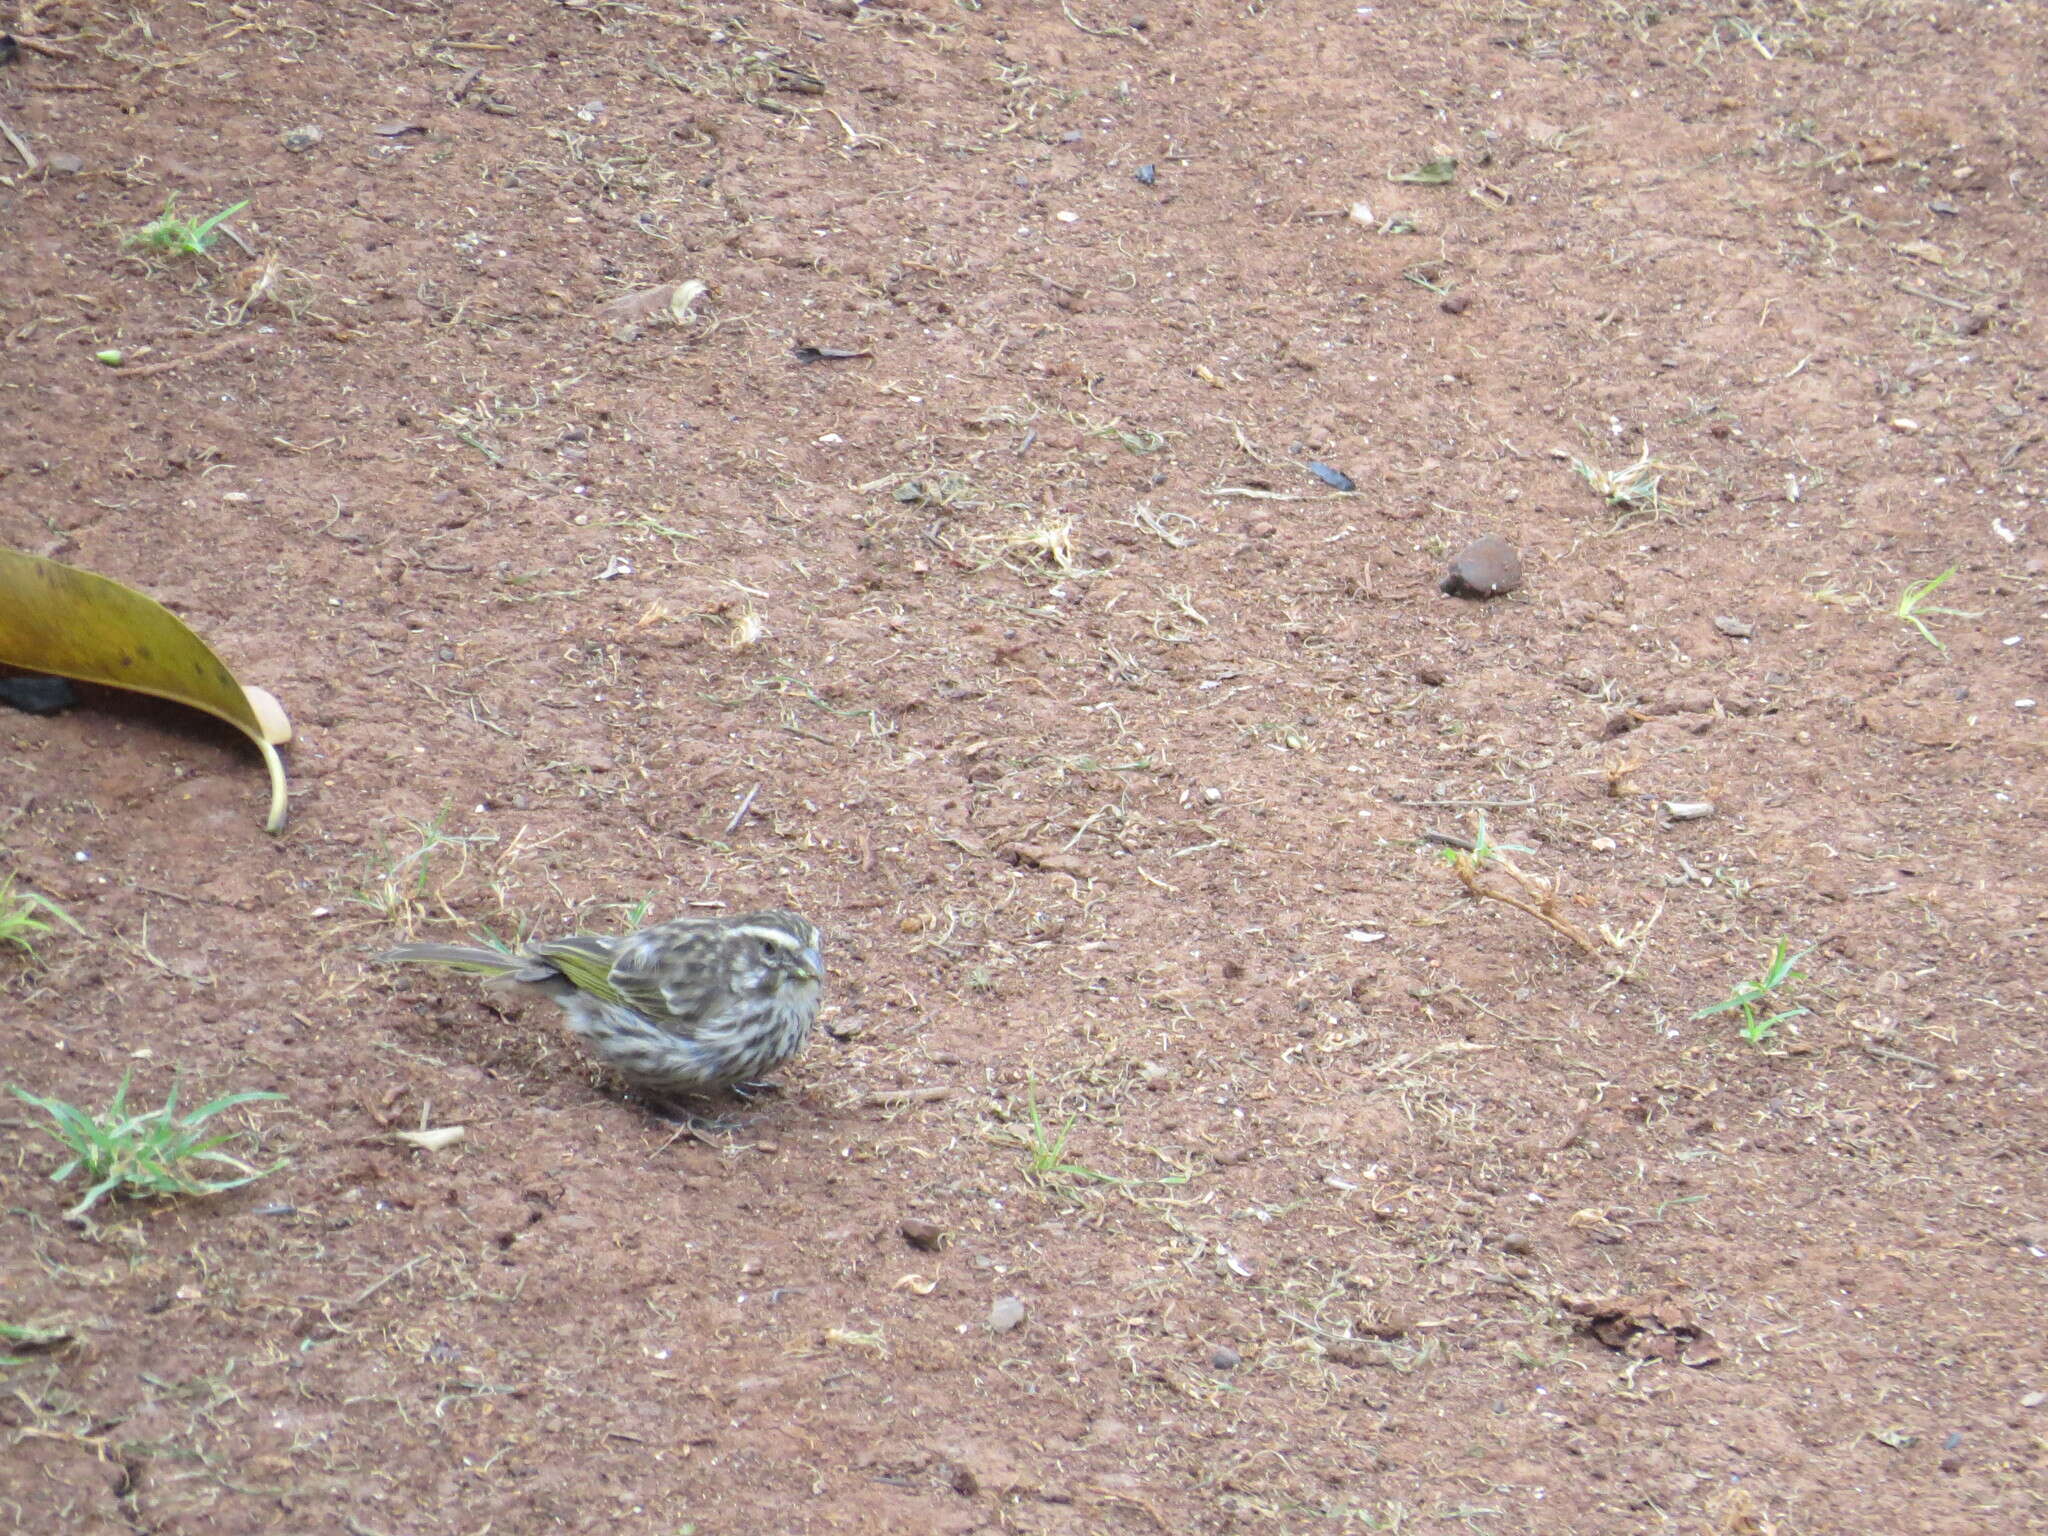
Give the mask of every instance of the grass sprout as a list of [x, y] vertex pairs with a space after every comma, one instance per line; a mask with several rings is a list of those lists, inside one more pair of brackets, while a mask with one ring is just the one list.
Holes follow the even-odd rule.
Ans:
[[1056, 1131], [1046, 1122], [1033, 1090], [1027, 1094], [1026, 1122], [1009, 1128], [1009, 1134], [1025, 1152], [1025, 1176], [1049, 1193], [1073, 1202], [1079, 1199], [1079, 1186], [1082, 1182], [1112, 1184], [1122, 1182], [1115, 1177], [1068, 1160], [1067, 1148], [1079, 1115], [1070, 1115]]
[[1804, 1006], [1795, 1005], [1772, 1012], [1779, 992], [1808, 978], [1795, 967], [1812, 949], [1791, 953], [1787, 940], [1779, 939], [1759, 976], [1737, 987], [1727, 998], [1696, 1011], [1691, 1017], [1698, 1019], [1734, 1012], [1740, 1014], [1742, 1021], [1739, 1032], [1744, 1040], [1756, 1045], [1769, 1044], [1780, 1026], [1809, 1012]]
[[[227, 1110], [252, 1102], [283, 1099], [282, 1093], [250, 1090], [230, 1093], [182, 1116], [177, 1113], [178, 1092], [175, 1084], [161, 1108], [134, 1112], [126, 1105], [133, 1071], [125, 1074], [107, 1109], [95, 1114], [59, 1099], [36, 1096], [11, 1083], [10, 1091], [23, 1102], [48, 1114], [54, 1123], [51, 1132], [73, 1155], [49, 1176], [60, 1184], [78, 1174], [92, 1182], [83, 1198], [64, 1214], [68, 1221], [80, 1221], [102, 1199], [115, 1194], [133, 1198], [165, 1198], [219, 1193], [246, 1184], [284, 1167], [284, 1161], [259, 1169], [218, 1149], [243, 1132], [207, 1135], [206, 1123]], [[200, 1178], [192, 1164], [223, 1164], [237, 1175], [223, 1179]]]
[[1962, 610], [1930, 604], [1928, 599], [1955, 576], [1958, 567], [1951, 566], [1935, 577], [1912, 584], [1905, 588], [1890, 615], [1909, 624], [1936, 649], [1946, 654], [1946, 647], [1925, 620], [1930, 616], [1943, 616], [1974, 619], [1982, 616], [1980, 612]]
[[0, 883], [0, 944], [24, 952], [32, 959], [39, 958], [34, 947], [34, 937], [55, 932], [57, 921], [82, 934], [85, 930], [65, 909], [51, 899], [33, 891], [16, 890], [16, 876], [10, 875]]
[[165, 256], [208, 255], [223, 222], [250, 206], [247, 198], [205, 218], [187, 218], [176, 213], [176, 195], [167, 198], [162, 212], [152, 221], [124, 237], [123, 245]]

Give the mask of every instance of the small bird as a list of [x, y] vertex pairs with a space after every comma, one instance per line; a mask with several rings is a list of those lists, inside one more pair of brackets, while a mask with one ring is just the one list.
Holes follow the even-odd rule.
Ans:
[[644, 1093], [659, 1099], [706, 1094], [754, 1079], [784, 1063], [803, 1045], [820, 1009], [823, 969], [819, 932], [811, 922], [787, 910], [767, 910], [729, 918], [684, 918], [616, 937], [581, 935], [526, 945], [518, 954], [477, 946], [430, 943], [404, 943], [375, 957], [379, 963], [423, 963], [476, 974], [545, 996], [563, 1008], [570, 1029], [582, 1038], [594, 1056]]

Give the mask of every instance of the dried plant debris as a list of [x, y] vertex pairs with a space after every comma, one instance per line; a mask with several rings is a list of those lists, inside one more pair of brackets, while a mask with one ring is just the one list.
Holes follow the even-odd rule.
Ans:
[[1713, 1365], [1724, 1357], [1718, 1343], [1698, 1322], [1689, 1307], [1667, 1290], [1618, 1295], [1560, 1297], [1560, 1306], [1579, 1321], [1577, 1327], [1608, 1348], [1640, 1360], [1661, 1360], [1697, 1368]]

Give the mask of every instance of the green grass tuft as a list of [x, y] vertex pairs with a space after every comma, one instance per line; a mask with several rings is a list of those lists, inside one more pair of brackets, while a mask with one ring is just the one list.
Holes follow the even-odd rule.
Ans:
[[1810, 1011], [1799, 1004], [1774, 1012], [1767, 1011], [1777, 1002], [1776, 993], [1807, 977], [1795, 967], [1812, 949], [1791, 953], [1788, 942], [1780, 938], [1758, 977], [1737, 987], [1726, 999], [1695, 1011], [1693, 1018], [1697, 1019], [1737, 1011], [1743, 1020], [1739, 1031], [1743, 1039], [1755, 1045], [1770, 1044], [1780, 1026]]
[[18, 949], [33, 959], [38, 958], [32, 936], [54, 933], [56, 926], [45, 918], [53, 918], [77, 932], [84, 933], [83, 928], [66, 910], [49, 898], [32, 891], [16, 891], [16, 877], [9, 875], [0, 885], [0, 945]]
[[180, 217], [175, 210], [176, 199], [174, 194], [167, 198], [162, 212], [152, 221], [124, 237], [123, 245], [165, 256], [208, 255], [223, 222], [250, 206], [247, 198], [205, 218]]
[[[180, 1117], [175, 1086], [159, 1109], [134, 1113], [126, 1106], [132, 1071], [125, 1074], [109, 1106], [97, 1115], [61, 1100], [33, 1095], [16, 1085], [9, 1085], [16, 1098], [47, 1113], [55, 1124], [50, 1132], [73, 1155], [50, 1175], [53, 1182], [63, 1182], [78, 1174], [92, 1182], [84, 1197], [65, 1214], [67, 1220], [79, 1221], [103, 1198], [116, 1194], [131, 1198], [165, 1198], [219, 1193], [246, 1184], [284, 1167], [284, 1160], [262, 1170], [217, 1149], [243, 1132], [205, 1135], [206, 1122], [228, 1109], [251, 1102], [283, 1099], [282, 1094], [262, 1091], [232, 1092]], [[197, 1163], [225, 1164], [239, 1176], [223, 1179], [202, 1179], [189, 1165]]]

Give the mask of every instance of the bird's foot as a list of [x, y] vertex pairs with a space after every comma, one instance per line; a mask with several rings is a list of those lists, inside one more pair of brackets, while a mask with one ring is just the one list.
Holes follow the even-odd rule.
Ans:
[[731, 1136], [746, 1128], [752, 1122], [747, 1118], [705, 1113], [679, 1098], [642, 1094], [639, 1098], [649, 1112], [662, 1121], [676, 1126], [700, 1140], [708, 1140], [714, 1136]]

